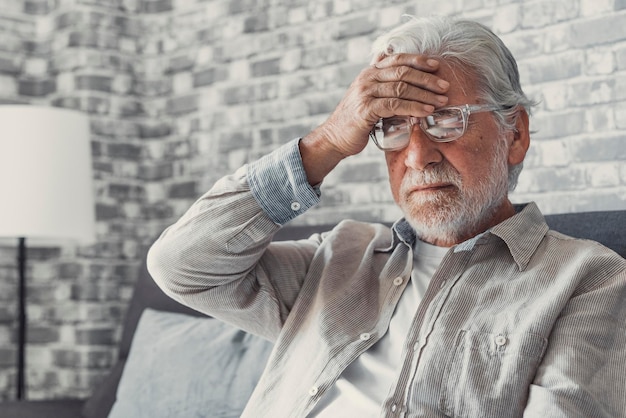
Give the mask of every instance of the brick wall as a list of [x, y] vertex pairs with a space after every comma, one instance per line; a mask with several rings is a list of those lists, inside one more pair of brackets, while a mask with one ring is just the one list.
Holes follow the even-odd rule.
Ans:
[[[34, 246], [29, 251], [29, 306], [28, 387], [30, 398], [86, 396], [112, 365], [120, 324], [142, 252], [162, 229], [178, 217], [216, 179], [324, 121], [356, 73], [367, 63], [370, 42], [382, 31], [398, 23], [402, 14], [455, 14], [479, 20], [498, 32], [516, 55], [526, 92], [541, 101], [531, 122], [535, 134], [514, 201], [536, 200], [546, 213], [626, 208], [626, 0], [480, 0], [449, 2], [431, 0], [382, 2], [371, 0], [306, 1], [232, 0], [0, 0], [0, 103], [48, 104], [85, 110], [91, 119], [98, 240], [93, 246]], [[322, 203], [294, 223], [321, 223], [345, 218], [393, 221], [399, 214], [389, 194], [383, 156], [372, 146], [360, 155], [343, 161], [324, 183]], [[15, 247], [4, 239], [0, 247], [0, 398], [14, 397], [15, 315]]]

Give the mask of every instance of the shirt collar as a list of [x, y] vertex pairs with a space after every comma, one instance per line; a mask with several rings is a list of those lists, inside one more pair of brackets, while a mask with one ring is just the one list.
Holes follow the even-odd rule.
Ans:
[[401, 218], [394, 223], [391, 227], [392, 235], [392, 240], [389, 246], [375, 248], [375, 252], [390, 252], [401, 242], [407, 245], [412, 249], [416, 240], [416, 235], [414, 229], [410, 225], [405, 219], [406, 218]]
[[490, 233], [502, 239], [508, 247], [510, 252], [520, 271], [524, 270], [547, 232], [549, 228], [542, 214], [536, 204], [532, 202], [525, 205], [516, 205], [516, 214], [490, 229]]
[[[472, 250], [476, 244], [488, 238], [489, 234], [496, 236], [504, 241], [520, 271], [524, 270], [549, 228], [546, 223], [544, 218], [536, 204], [532, 202], [524, 205], [515, 205], [516, 214], [490, 229], [468, 240], [453, 247], [455, 252]], [[405, 219], [401, 218], [392, 225], [392, 241], [390, 247], [377, 249], [378, 251], [387, 252], [391, 251], [400, 241], [413, 248], [417, 239], [414, 230]]]

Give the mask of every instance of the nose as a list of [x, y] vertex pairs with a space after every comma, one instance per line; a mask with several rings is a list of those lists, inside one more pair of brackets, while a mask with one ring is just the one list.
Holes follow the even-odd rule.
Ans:
[[421, 171], [425, 169], [430, 165], [439, 163], [443, 161], [443, 156], [438, 147], [440, 145], [429, 139], [419, 126], [418, 124], [413, 124], [411, 128], [411, 134], [408, 146], [403, 150], [405, 165], [410, 168]]

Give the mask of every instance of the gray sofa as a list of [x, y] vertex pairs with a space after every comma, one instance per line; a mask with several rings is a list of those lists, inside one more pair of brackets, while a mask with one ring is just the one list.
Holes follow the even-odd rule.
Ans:
[[[55, 418], [86, 417], [106, 417], [115, 401], [117, 388], [129, 355], [132, 340], [142, 313], [147, 308], [162, 311], [179, 313], [201, 318], [203, 315], [177, 303], [164, 295], [149, 276], [144, 264], [137, 279], [133, 295], [129, 305], [124, 323], [117, 362], [108, 375], [94, 391], [89, 399], [74, 399], [35, 401], [12, 401], [0, 403], [0, 418], [12, 418], [51, 417]], [[569, 235], [598, 241], [617, 252], [623, 257], [626, 257], [626, 210], [618, 211], [592, 212], [572, 214], [548, 215], [546, 219], [551, 228]], [[287, 226], [278, 232], [275, 239], [282, 240], [305, 238], [313, 233], [330, 229], [329, 224], [319, 226]], [[208, 416], [212, 416], [209, 411]]]

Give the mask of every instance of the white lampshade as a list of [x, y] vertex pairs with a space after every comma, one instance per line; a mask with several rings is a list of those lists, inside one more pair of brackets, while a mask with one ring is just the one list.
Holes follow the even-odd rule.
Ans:
[[11, 237], [56, 238], [68, 238], [84, 243], [94, 242], [95, 230], [92, 167], [89, 122], [86, 115], [77, 111], [58, 108], [26, 105], [0, 105], [0, 236]]

